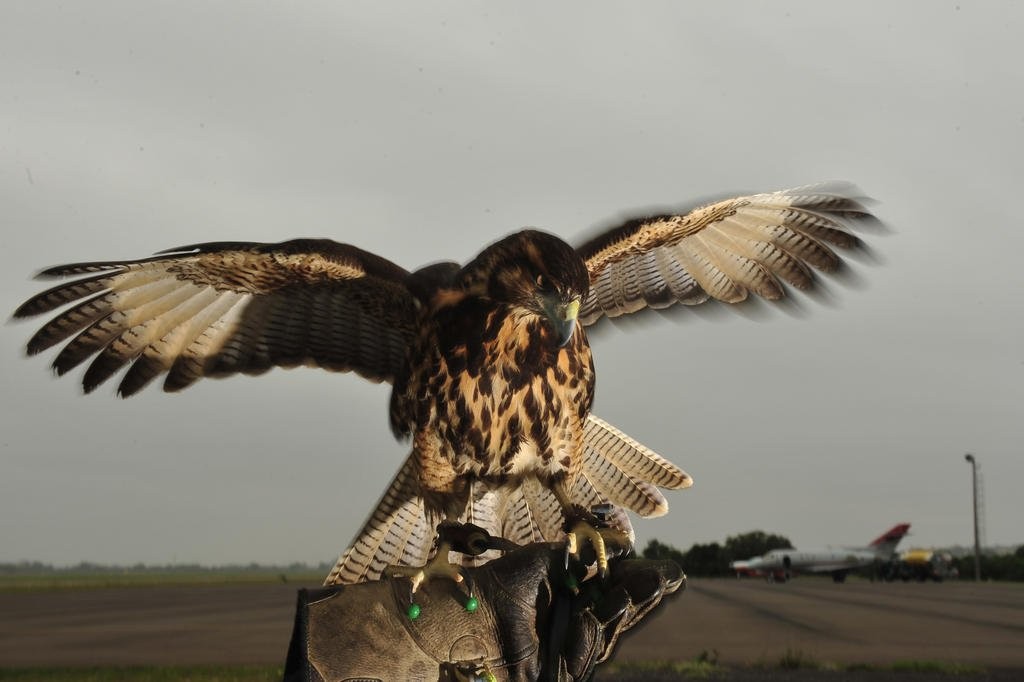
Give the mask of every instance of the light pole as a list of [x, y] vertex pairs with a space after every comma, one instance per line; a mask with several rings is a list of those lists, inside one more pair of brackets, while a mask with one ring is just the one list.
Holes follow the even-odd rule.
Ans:
[[965, 460], [971, 464], [972, 472], [972, 489], [973, 511], [974, 543], [974, 565], [975, 581], [980, 581], [981, 572], [980, 569], [980, 547], [978, 517], [978, 498], [977, 475], [977, 464], [973, 455], [968, 452], [965, 456]]

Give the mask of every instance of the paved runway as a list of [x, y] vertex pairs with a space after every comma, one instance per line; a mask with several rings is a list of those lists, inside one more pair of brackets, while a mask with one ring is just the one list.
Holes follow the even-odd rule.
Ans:
[[888, 663], [907, 660], [959, 662], [998, 667], [1024, 668], [1024, 584], [976, 584], [972, 582], [922, 583], [874, 583], [855, 581], [837, 585], [827, 579], [799, 578], [787, 584], [769, 584], [760, 580], [691, 580], [687, 590], [620, 647], [616, 660], [692, 659], [706, 651], [716, 651], [721, 663], [776, 663], [788, 649], [819, 661], [842, 663]]
[[[705, 652], [715, 651], [721, 664], [776, 663], [787, 649], [816, 660], [843, 663], [884, 663], [902, 660], [948, 661], [1024, 670], [1024, 584], [976, 584], [969, 582], [890, 584], [853, 581], [840, 585], [813, 578], [800, 578], [786, 585], [770, 585], [758, 580], [691, 580], [687, 590], [621, 644], [616, 660], [690, 660]], [[296, 585], [241, 585], [77, 590], [0, 593], [0, 666], [22, 665], [283, 663], [293, 615]]]

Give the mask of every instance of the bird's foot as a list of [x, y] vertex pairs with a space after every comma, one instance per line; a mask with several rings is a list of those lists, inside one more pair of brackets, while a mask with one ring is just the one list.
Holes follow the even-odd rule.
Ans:
[[463, 567], [449, 562], [448, 556], [452, 546], [446, 542], [441, 542], [434, 557], [423, 566], [418, 567], [412, 566], [390, 566], [387, 570], [387, 574], [393, 577], [408, 577], [411, 584], [411, 594], [415, 593], [425, 581], [435, 578], [447, 578], [457, 584], [465, 582], [468, 576]]
[[574, 507], [572, 511], [566, 515], [567, 540], [566, 547], [566, 565], [570, 556], [580, 561], [584, 548], [584, 540], [593, 550], [597, 572], [603, 580], [608, 574], [608, 557], [628, 552], [631, 548], [631, 544], [626, 534], [619, 530], [606, 525], [599, 510], [594, 509], [597, 513], [584, 510], [579, 507]]
[[464, 608], [469, 612], [475, 611], [478, 605], [478, 600], [474, 595], [474, 587], [470, 575], [463, 567], [449, 562], [448, 556], [451, 549], [447, 543], [441, 543], [435, 556], [423, 566], [418, 567], [402, 566], [390, 566], [387, 570], [387, 574], [393, 577], [408, 577], [410, 587], [406, 607], [406, 616], [411, 620], [415, 620], [420, 616], [422, 608], [420, 604], [416, 603], [415, 594], [426, 581], [436, 578], [441, 578], [450, 580], [458, 586], [462, 586], [467, 593], [463, 603]]

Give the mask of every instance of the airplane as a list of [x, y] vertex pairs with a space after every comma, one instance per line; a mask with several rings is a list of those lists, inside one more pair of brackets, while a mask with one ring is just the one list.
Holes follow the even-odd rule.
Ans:
[[745, 577], [764, 577], [770, 581], [782, 581], [786, 578], [783, 569], [775, 570], [769, 570], [762, 565], [762, 557], [754, 557], [748, 560], [735, 560], [730, 563], [730, 567], [736, 574], [736, 578]]
[[796, 572], [819, 573], [830, 573], [834, 582], [840, 583], [844, 581], [848, 572], [856, 568], [890, 560], [898, 543], [908, 532], [911, 524], [903, 523], [895, 526], [865, 547], [805, 551], [792, 548], [772, 550], [762, 556], [733, 562], [729, 565], [739, 577], [745, 575], [765, 576], [769, 581], [786, 581]]

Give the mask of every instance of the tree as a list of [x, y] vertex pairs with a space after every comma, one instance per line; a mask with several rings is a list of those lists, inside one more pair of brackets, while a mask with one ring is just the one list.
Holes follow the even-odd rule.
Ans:
[[784, 549], [794, 547], [787, 537], [775, 534], [769, 534], [760, 530], [756, 530], [745, 533], [728, 537], [725, 542], [724, 549], [728, 557], [728, 561], [743, 560], [762, 555], [773, 549]]
[[685, 553], [683, 567], [686, 572], [692, 575], [707, 576], [717, 576], [729, 574], [729, 561], [726, 557], [722, 546], [714, 542], [707, 544], [695, 544]]
[[673, 546], [661, 542], [655, 539], [651, 539], [641, 554], [644, 559], [665, 560], [670, 560], [674, 561], [682, 567], [684, 563], [684, 556], [682, 552]]
[[730, 562], [764, 554], [772, 549], [793, 547], [788, 539], [781, 535], [769, 534], [759, 530], [728, 537], [724, 545], [714, 542], [706, 544], [694, 544], [685, 553], [673, 546], [654, 539], [650, 540], [642, 553], [642, 557], [647, 559], [672, 560], [679, 564], [689, 576], [714, 576], [731, 575]]

